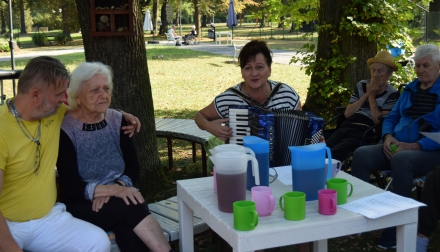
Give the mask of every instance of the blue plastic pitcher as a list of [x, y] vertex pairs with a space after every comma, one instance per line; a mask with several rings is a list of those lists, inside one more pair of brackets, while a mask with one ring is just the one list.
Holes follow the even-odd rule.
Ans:
[[[255, 158], [257, 159], [259, 168], [259, 177], [261, 186], [269, 186], [269, 141], [263, 139], [259, 137], [253, 136], [247, 136], [243, 138], [244, 146], [252, 150], [255, 154]], [[252, 166], [248, 163], [246, 189], [250, 191], [252, 187], [256, 186], [254, 176], [252, 173]]]
[[326, 154], [327, 152], [328, 159], [331, 160], [331, 150], [323, 143], [319, 143], [303, 146], [288, 146], [291, 152], [292, 180], [292, 185], [293, 191], [300, 191], [306, 193], [306, 201], [318, 200], [318, 190], [324, 189], [325, 187], [326, 180], [331, 178], [331, 169], [328, 169], [328, 174], [325, 174], [325, 164]]

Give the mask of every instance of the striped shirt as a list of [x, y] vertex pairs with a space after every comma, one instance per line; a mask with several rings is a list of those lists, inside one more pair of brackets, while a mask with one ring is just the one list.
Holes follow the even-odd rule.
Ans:
[[[397, 89], [392, 86], [388, 84], [384, 92], [380, 94], [376, 95], [376, 103], [379, 111], [391, 111], [397, 101], [399, 95]], [[345, 121], [344, 120], [344, 125], [354, 123], [362, 123], [370, 126], [374, 125], [371, 114], [371, 110], [367, 99], [362, 105], [358, 111], [357, 111]], [[357, 102], [366, 92], [366, 86], [371, 80], [362, 80], [358, 82], [349, 102], [351, 104]]]
[[[300, 101], [300, 97], [296, 91], [292, 88], [286, 84], [282, 84], [280, 88], [269, 103], [266, 108], [270, 110], [277, 109], [296, 109]], [[248, 104], [241, 98], [231, 91], [227, 90], [215, 97], [214, 102], [215, 107], [217, 112], [221, 118], [229, 118], [229, 106], [247, 106]], [[271, 87], [271, 90], [279, 83], [277, 82], [268, 80]], [[242, 91], [241, 87], [242, 83], [232, 87], [240, 91]]]
[[435, 110], [435, 106], [437, 102], [437, 94], [433, 93], [430, 93], [430, 88], [424, 90], [420, 88], [420, 84], [418, 88], [418, 89], [413, 98], [413, 102], [411, 107], [408, 110], [408, 116], [409, 116], [414, 120], [427, 114]]

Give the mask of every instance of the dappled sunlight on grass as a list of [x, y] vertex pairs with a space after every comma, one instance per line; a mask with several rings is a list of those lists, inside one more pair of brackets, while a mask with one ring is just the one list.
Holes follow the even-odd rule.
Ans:
[[[159, 55], [163, 55], [163, 59], [148, 60], [148, 65], [155, 109], [155, 117], [167, 117], [171, 115], [185, 115], [185, 118], [192, 118], [198, 110], [204, 107], [212, 102], [215, 96], [226, 90], [228, 88], [242, 81], [240, 68], [235, 64], [230, 63], [231, 57], [189, 50], [183, 50], [173, 47], [155, 47], [151, 46], [147, 48], [148, 58]], [[290, 85], [300, 94], [303, 104], [305, 100], [310, 77], [305, 75], [304, 71], [296, 66], [277, 64], [272, 64], [272, 75], [270, 79], [280, 81]], [[186, 111], [192, 113], [192, 115], [185, 112]]]

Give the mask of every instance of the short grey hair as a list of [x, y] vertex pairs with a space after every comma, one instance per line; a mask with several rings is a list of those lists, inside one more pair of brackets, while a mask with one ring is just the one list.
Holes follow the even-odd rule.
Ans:
[[84, 83], [96, 75], [101, 74], [107, 77], [107, 81], [112, 92], [113, 88], [113, 73], [111, 67], [106, 65], [99, 62], [86, 62], [79, 65], [71, 74], [70, 80], [70, 84], [67, 92], [68, 94], [68, 101], [69, 105], [72, 110], [77, 108], [77, 104], [76, 99], [80, 93], [83, 87]]
[[417, 47], [414, 57], [415, 62], [416, 61], [420, 60], [429, 55], [431, 55], [432, 59], [435, 64], [439, 64], [440, 62], [440, 53], [439, 48], [437, 45], [431, 44], [427, 44]]
[[66, 83], [69, 79], [69, 71], [61, 61], [52, 57], [46, 56], [40, 56], [30, 60], [27, 64], [23, 71], [20, 75], [18, 82], [18, 94], [26, 94], [30, 91], [32, 87], [37, 87], [43, 89], [45, 92], [49, 86], [61, 87], [65, 87]]

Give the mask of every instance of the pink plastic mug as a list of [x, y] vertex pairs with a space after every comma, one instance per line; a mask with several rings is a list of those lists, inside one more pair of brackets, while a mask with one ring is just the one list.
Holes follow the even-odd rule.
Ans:
[[267, 186], [255, 186], [251, 188], [251, 195], [252, 199], [256, 204], [256, 210], [258, 214], [258, 216], [262, 217], [265, 216], [269, 216], [274, 211], [275, 205], [274, 199], [273, 197], [271, 188]]
[[332, 215], [336, 213], [337, 209], [337, 192], [336, 190], [328, 189], [323, 189], [318, 191], [318, 197], [319, 213], [325, 215]]

